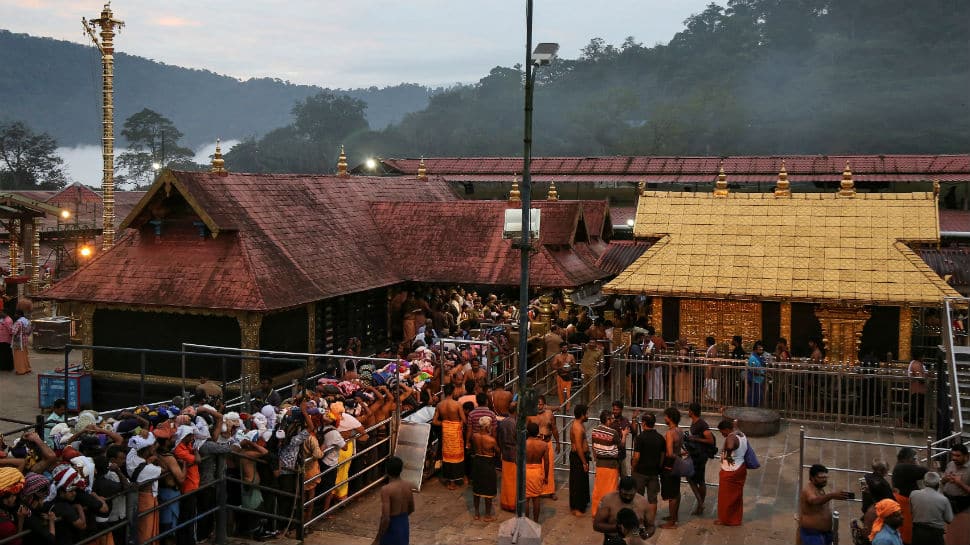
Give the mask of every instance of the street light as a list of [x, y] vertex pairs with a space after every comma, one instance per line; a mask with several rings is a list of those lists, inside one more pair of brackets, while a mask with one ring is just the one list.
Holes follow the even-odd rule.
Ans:
[[368, 170], [373, 171], [377, 168], [377, 164], [376, 160], [372, 158], [368, 158], [365, 162], [365, 165]]
[[[526, 507], [525, 465], [526, 451], [526, 416], [535, 401], [534, 390], [527, 387], [529, 316], [529, 264], [531, 247], [530, 240], [530, 229], [523, 228], [519, 247], [521, 251], [519, 318], [519, 369], [518, 383], [519, 405], [517, 427], [518, 435], [516, 464], [517, 463], [516, 529], [512, 532], [518, 536], [523, 529]], [[520, 194], [522, 208], [521, 217], [521, 226], [532, 226], [530, 214], [531, 200], [531, 170], [533, 107], [533, 90], [536, 68], [550, 64], [556, 55], [560, 45], [553, 43], [541, 43], [532, 51], [532, 34], [533, 0], [527, 0], [526, 27], [527, 38], [526, 49], [525, 80], [523, 176]], [[500, 530], [500, 536], [505, 535]]]

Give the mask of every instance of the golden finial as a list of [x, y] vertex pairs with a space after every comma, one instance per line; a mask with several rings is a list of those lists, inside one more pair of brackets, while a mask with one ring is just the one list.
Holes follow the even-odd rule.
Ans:
[[419, 165], [417, 177], [422, 180], [427, 180], [427, 175], [424, 158], [422, 156]]
[[638, 183], [637, 187], [638, 189], [638, 195], [642, 196], [644, 193], [646, 188], [646, 184], [645, 180], [641, 179]]
[[210, 172], [214, 173], [223, 174], [228, 174], [228, 172], [225, 168], [225, 162], [222, 155], [221, 148], [221, 140], [217, 138], [217, 142], [211, 165]]
[[344, 145], [341, 145], [341, 149], [340, 154], [338, 158], [337, 169], [337, 176], [342, 177], [348, 177], [347, 166], [347, 159], [345, 154]]
[[791, 196], [790, 184], [787, 173], [785, 161], [782, 159], [781, 167], [778, 176], [777, 184], [773, 194], [777, 197], [787, 197]]
[[517, 176], [514, 175], [511, 190], [509, 194], [509, 203], [517, 202], [521, 202], [521, 196], [518, 184]]
[[547, 196], [547, 201], [559, 201], [558, 194], [554, 181], [551, 181]]
[[723, 159], [720, 163], [719, 171], [714, 191], [714, 197], [728, 197], [729, 192], [726, 175], [723, 166]]
[[933, 181], [933, 192], [935, 196], [939, 196], [941, 189], [940, 181], [938, 179]]
[[849, 162], [847, 159], [840, 184], [840, 189], [838, 193], [839, 196], [848, 197], [854, 197], [856, 193]]

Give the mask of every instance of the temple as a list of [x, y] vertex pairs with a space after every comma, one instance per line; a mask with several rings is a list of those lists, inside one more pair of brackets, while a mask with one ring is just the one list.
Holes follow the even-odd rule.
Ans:
[[806, 346], [809, 337], [822, 337], [828, 347], [828, 361], [857, 361], [861, 349], [905, 360], [910, 358], [914, 309], [938, 308], [943, 297], [959, 295], [919, 257], [914, 248], [936, 245], [941, 240], [936, 192], [896, 193], [857, 193], [850, 166], [846, 163], [837, 193], [793, 193], [783, 166], [773, 193], [731, 192], [723, 166], [711, 192], [642, 191], [638, 202], [634, 236], [656, 242], [603, 289], [608, 293], [649, 296], [652, 321], [667, 339], [683, 338], [701, 347], [709, 334], [722, 341], [740, 333], [748, 345], [757, 338], [772, 342], [779, 337], [788, 338], [796, 349]]

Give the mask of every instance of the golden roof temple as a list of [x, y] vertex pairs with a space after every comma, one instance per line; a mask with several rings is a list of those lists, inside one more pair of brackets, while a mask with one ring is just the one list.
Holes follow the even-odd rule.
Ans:
[[[729, 192], [723, 170], [713, 193], [645, 191], [640, 195], [634, 226], [635, 237], [657, 242], [604, 288], [604, 292], [653, 296], [652, 313], [654, 324], [669, 326], [662, 313], [678, 311], [676, 336], [702, 346], [704, 337], [713, 334], [719, 341], [740, 333], [747, 341], [764, 337], [766, 321], [778, 321], [778, 335], [792, 340], [792, 304], [801, 304], [812, 310], [833, 361], [856, 360], [863, 330], [875, 307], [897, 307], [898, 320], [897, 358], [909, 359], [913, 308], [939, 307], [943, 297], [959, 295], [908, 246], [939, 244], [940, 234], [936, 193], [857, 193], [847, 164], [839, 190], [832, 193], [790, 193], [783, 167], [774, 193]], [[763, 302], [776, 302], [778, 317], [766, 317]]]

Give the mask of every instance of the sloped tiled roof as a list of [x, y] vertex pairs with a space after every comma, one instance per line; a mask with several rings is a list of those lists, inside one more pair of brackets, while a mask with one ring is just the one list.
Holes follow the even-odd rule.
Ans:
[[597, 266], [601, 269], [613, 275], [619, 274], [638, 259], [652, 244], [651, 242], [629, 241], [611, 241], [608, 245], [606, 250], [600, 257], [597, 262]]
[[[520, 276], [520, 250], [512, 247], [512, 241], [502, 238], [505, 211], [509, 205], [503, 201], [459, 201], [445, 203], [423, 202], [387, 202], [373, 203], [370, 209], [375, 221], [380, 227], [394, 262], [406, 279], [428, 282], [451, 283], [472, 283], [496, 285], [518, 285]], [[535, 202], [542, 210], [538, 250], [531, 258], [530, 285], [546, 287], [574, 287], [605, 277], [605, 273], [595, 267], [595, 258], [586, 258], [586, 242], [565, 239], [570, 226], [574, 229], [580, 202], [573, 201], [571, 206], [555, 202]]]
[[949, 283], [965, 295], [970, 294], [970, 247], [964, 246], [933, 248], [922, 248], [918, 250], [919, 256], [941, 277], [951, 276]]
[[[722, 160], [731, 183], [774, 183], [781, 161], [785, 160], [790, 182], [838, 182], [846, 161], [850, 162], [857, 184], [880, 182], [907, 182], [926, 181], [957, 182], [970, 181], [970, 154], [954, 155], [841, 155], [837, 156], [805, 155], [773, 156], [685, 157], [661, 156], [563, 157], [533, 157], [530, 168], [533, 181], [562, 183], [599, 181], [610, 182], [702, 183], [714, 181]], [[522, 158], [513, 157], [443, 157], [424, 159], [427, 172], [455, 182], [510, 181], [513, 174], [522, 172]], [[382, 159], [387, 170], [409, 175], [416, 174], [420, 159]]]
[[612, 235], [612, 220], [609, 205], [604, 199], [603, 201], [584, 201], [583, 208], [585, 224], [590, 237], [603, 240], [605, 233], [607, 241]]
[[636, 237], [659, 238], [637, 261], [604, 287], [608, 292], [668, 296], [809, 301], [835, 301], [862, 304], [938, 304], [943, 296], [958, 294], [903, 243], [935, 243], [940, 240], [936, 200], [932, 193], [857, 194], [854, 198], [839, 197], [835, 194], [797, 193], [786, 199], [769, 194], [733, 192], [721, 199], [711, 193], [647, 192], [640, 197], [634, 233]]
[[[457, 198], [446, 183], [436, 179], [347, 177], [304, 175], [179, 172], [166, 171], [122, 224], [141, 231], [124, 245], [119, 244], [44, 293], [45, 297], [60, 300], [90, 300], [119, 303], [119, 297], [91, 286], [104, 281], [104, 271], [126, 267], [126, 289], [140, 294], [138, 304], [198, 308], [233, 308], [243, 310], [276, 310], [401, 282], [401, 277], [388, 258], [384, 237], [367, 210], [371, 201], [416, 199], [449, 200]], [[192, 207], [217, 237], [196, 238], [190, 245], [177, 237], [155, 267], [150, 246], [156, 245], [147, 222], [168, 208], [175, 208], [179, 202]], [[176, 283], [186, 267], [200, 260], [210, 265], [207, 277], [228, 278], [230, 284], [248, 282], [249, 295], [228, 297], [202, 282], [181, 285], [182, 291], [173, 292], [162, 287]], [[236, 241], [237, 259], [222, 259], [227, 239]], [[171, 236], [163, 225], [162, 242]], [[200, 257], [209, 247], [212, 251], [207, 258]]]

